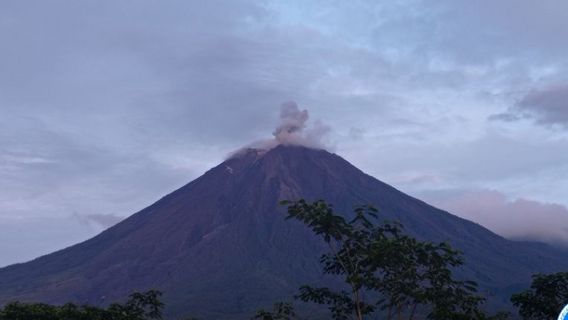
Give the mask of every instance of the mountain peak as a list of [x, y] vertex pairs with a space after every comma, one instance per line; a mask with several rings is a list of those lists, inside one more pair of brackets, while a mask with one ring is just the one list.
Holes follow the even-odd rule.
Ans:
[[132, 292], [153, 288], [162, 290], [171, 316], [190, 314], [206, 319], [246, 319], [257, 309], [292, 297], [299, 285], [321, 282], [319, 259], [324, 247], [305, 226], [284, 219], [286, 210], [277, 204], [281, 200], [302, 198], [310, 200], [324, 199], [335, 207], [338, 212], [350, 213], [355, 205], [372, 204], [378, 207], [381, 219], [400, 221], [408, 232], [419, 238], [435, 241], [447, 241], [465, 253], [468, 268], [460, 271], [464, 277], [477, 280], [483, 289], [506, 293], [509, 287], [528, 283], [531, 274], [568, 268], [566, 253], [546, 246], [508, 241], [476, 224], [454, 216], [407, 195], [361, 171], [342, 158], [329, 152], [300, 145], [280, 144], [268, 149], [251, 148], [242, 150], [200, 177], [88, 241], [23, 264], [0, 269], [0, 304], [14, 299], [55, 303], [69, 302], [99, 304], [123, 298]]
[[244, 158], [242, 157], [252, 158], [253, 157], [258, 158], [262, 157], [267, 154], [282, 153], [294, 153], [298, 154], [304, 152], [324, 152], [330, 154], [329, 152], [322, 148], [311, 147], [299, 144], [284, 143], [280, 143], [266, 148], [260, 147], [248, 147], [242, 148], [234, 152], [229, 155], [228, 159], [237, 158]]

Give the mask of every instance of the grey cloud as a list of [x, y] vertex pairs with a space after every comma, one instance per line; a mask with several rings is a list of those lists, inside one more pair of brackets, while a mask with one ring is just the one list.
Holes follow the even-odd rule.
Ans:
[[[568, 49], [566, 42], [561, 40], [568, 36], [568, 24], [567, 19], [568, 5], [565, 1], [548, 0], [536, 5], [531, 0], [506, 0], [498, 2], [487, 0], [473, 2], [445, 0], [434, 3], [423, 1], [418, 2], [422, 10], [416, 11], [408, 11], [386, 25], [392, 28], [404, 28], [404, 23], [412, 23], [408, 28], [414, 36], [413, 41], [407, 41], [412, 45], [419, 44], [421, 49], [428, 54], [433, 54], [468, 64], [491, 64], [505, 57], [512, 57], [523, 60], [531, 60], [537, 57], [544, 57], [556, 60], [562, 59], [561, 51]], [[413, 2], [401, 2], [407, 5]]]
[[568, 245], [568, 209], [563, 205], [551, 203], [545, 203], [521, 198], [510, 200], [503, 193], [493, 190], [463, 190], [451, 192], [426, 193], [424, 198], [432, 204], [466, 219], [476, 222], [505, 237], [513, 239], [531, 240]]
[[[230, 109], [239, 108], [252, 109], [259, 106], [263, 93], [261, 87], [257, 92], [249, 82], [257, 59], [253, 58], [256, 52], [262, 52], [261, 44], [240, 34], [240, 30], [262, 15], [262, 8], [247, 1], [217, 2], [213, 1], [203, 4], [179, 1], [165, 1], [158, 4], [152, 1], [130, 2], [108, 2], [88, 1], [79, 6], [67, 1], [59, 1], [55, 4], [38, 1], [33, 5], [7, 1], [0, 10], [2, 15], [7, 17], [8, 27], [0, 29], [0, 38], [10, 44], [8, 51], [3, 50], [1, 62], [3, 72], [0, 76], [2, 106], [13, 114], [26, 115], [32, 114], [66, 130], [80, 131], [89, 128], [93, 135], [108, 139], [100, 128], [104, 127], [106, 132], [116, 140], [117, 133], [139, 134], [141, 140], [149, 144], [158, 144], [167, 139], [171, 141], [191, 138], [192, 140], [221, 139], [223, 130], [218, 128], [234, 126], [233, 122], [224, 119], [243, 120], [250, 116]], [[252, 126], [234, 131], [234, 135], [250, 139], [251, 132], [260, 121], [254, 121]], [[155, 124], [160, 121], [170, 123], [168, 131]], [[265, 119], [271, 116], [269, 112], [256, 112]], [[227, 106], [228, 101], [240, 101], [238, 106]], [[265, 90], [265, 94], [273, 96], [278, 92]], [[217, 126], [207, 125], [214, 122]]]
[[[520, 177], [528, 177], [535, 176], [548, 170], [558, 170], [558, 172], [565, 172], [564, 164], [568, 163], [568, 154], [564, 150], [568, 150], [568, 141], [564, 139], [551, 139], [545, 142], [537, 137], [532, 138], [511, 136], [495, 132], [490, 132], [470, 140], [461, 138], [457, 141], [448, 143], [443, 140], [426, 140], [428, 134], [433, 135], [431, 130], [415, 132], [416, 138], [402, 138], [390, 136], [380, 136], [373, 141], [368, 139], [361, 141], [358, 146], [353, 141], [354, 155], [364, 147], [372, 143], [374, 147], [380, 150], [372, 159], [373, 163], [378, 163], [373, 168], [373, 172], [376, 176], [399, 181], [399, 174], [419, 172], [444, 177], [452, 183], [493, 183], [497, 181]], [[406, 134], [413, 131], [405, 131]]]
[[489, 116], [487, 120], [494, 121], [513, 122], [518, 121], [524, 118], [523, 116], [516, 114], [512, 112], [506, 112], [504, 113], [494, 114]]
[[[180, 162], [185, 162], [185, 167], [178, 167], [159, 158], [155, 159], [135, 150], [118, 150], [84, 140], [79, 142], [77, 136], [50, 130], [37, 121], [25, 121], [18, 123], [17, 119], [2, 119], [8, 124], [0, 128], [0, 187], [3, 191], [0, 195], [0, 217], [19, 216], [23, 218], [42, 216], [60, 217], [69, 215], [74, 210], [88, 215], [102, 211], [119, 212], [123, 215], [131, 214], [156, 200], [165, 193], [179, 187], [206, 169], [208, 167], [181, 157]], [[19, 124], [18, 129], [12, 127], [15, 123]]]
[[495, 120], [514, 121], [522, 119], [533, 119], [536, 123], [549, 126], [559, 126], [568, 128], [568, 85], [556, 85], [531, 91], [524, 96], [512, 107], [505, 113], [495, 115], [490, 117], [491, 120]]

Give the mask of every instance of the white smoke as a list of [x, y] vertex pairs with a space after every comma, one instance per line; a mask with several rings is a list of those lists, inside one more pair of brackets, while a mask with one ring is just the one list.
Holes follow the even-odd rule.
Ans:
[[291, 100], [281, 105], [280, 120], [279, 124], [273, 133], [276, 145], [282, 144], [285, 145], [300, 145], [312, 148], [326, 149], [325, 139], [330, 130], [330, 128], [319, 121], [317, 121], [310, 127], [306, 126], [309, 119], [309, 114], [307, 110], [300, 110], [297, 104]]
[[330, 127], [317, 120], [311, 124], [309, 122], [309, 114], [307, 110], [300, 110], [296, 102], [292, 101], [282, 103], [280, 113], [279, 122], [273, 133], [274, 138], [255, 142], [237, 151], [230, 154], [229, 157], [234, 156], [248, 149], [253, 149], [268, 150], [280, 145], [296, 145], [316, 149], [324, 149], [329, 150], [331, 149], [328, 137], [330, 131]]
[[309, 118], [308, 110], [300, 110], [295, 102], [290, 101], [282, 104], [280, 115], [280, 123], [273, 133], [273, 135], [279, 143], [287, 144], [288, 143], [295, 144], [295, 142], [304, 140], [303, 137], [303, 132], [306, 127], [306, 123]]

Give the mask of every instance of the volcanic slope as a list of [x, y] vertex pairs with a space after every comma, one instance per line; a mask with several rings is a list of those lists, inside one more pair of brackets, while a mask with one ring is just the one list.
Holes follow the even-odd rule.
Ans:
[[324, 245], [305, 227], [297, 222], [284, 220], [285, 209], [278, 205], [279, 200], [304, 198], [309, 200], [324, 199], [341, 212], [351, 212], [354, 205], [371, 203], [379, 208], [381, 219], [397, 220], [404, 224], [406, 231], [422, 239], [448, 242], [465, 253], [467, 265], [458, 271], [460, 276], [478, 281], [493, 305], [505, 305], [511, 292], [527, 286], [533, 273], [568, 270], [568, 253], [543, 244], [509, 241], [472, 222], [459, 218], [407, 195], [364, 173], [337, 155], [321, 150], [281, 145], [267, 151], [251, 149], [243, 151], [210, 170], [200, 177], [91, 239], [84, 242], [26, 263], [0, 268], [0, 303], [15, 300], [60, 303], [71, 301], [79, 303], [104, 304], [123, 298], [133, 291], [153, 288], [163, 290], [168, 314], [176, 316], [190, 314], [205, 319], [248, 319], [259, 307], [269, 307], [274, 301], [290, 300], [299, 285], [322, 283], [321, 270], [318, 261]]

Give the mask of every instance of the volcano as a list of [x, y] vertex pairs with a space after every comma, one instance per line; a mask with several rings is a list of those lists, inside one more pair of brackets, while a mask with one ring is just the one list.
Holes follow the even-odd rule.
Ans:
[[544, 244], [506, 240], [475, 223], [462, 219], [403, 193], [361, 171], [340, 157], [326, 151], [297, 146], [280, 145], [269, 150], [247, 149], [233, 156], [195, 180], [91, 239], [79, 244], [28, 262], [0, 269], [0, 304], [13, 300], [55, 303], [73, 302], [101, 305], [124, 298], [133, 291], [153, 288], [163, 291], [168, 314], [175, 316], [190, 314], [204, 319], [247, 319], [260, 307], [270, 307], [274, 301], [290, 300], [301, 284], [321, 284], [322, 279], [319, 258], [324, 246], [306, 227], [297, 222], [284, 220], [286, 210], [277, 203], [284, 199], [327, 200], [339, 212], [351, 212], [355, 205], [374, 204], [379, 210], [381, 219], [399, 220], [407, 232], [421, 239], [447, 242], [465, 253], [466, 265], [458, 271], [459, 277], [476, 280], [491, 304], [502, 306], [507, 304], [510, 293], [528, 286], [531, 275], [537, 272], [551, 272], [568, 269], [568, 252]]

